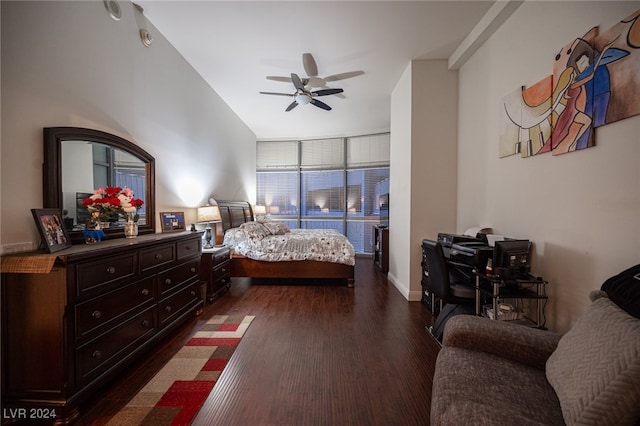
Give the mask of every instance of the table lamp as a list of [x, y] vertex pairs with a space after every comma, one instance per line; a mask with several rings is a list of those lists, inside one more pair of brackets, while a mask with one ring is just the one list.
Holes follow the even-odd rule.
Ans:
[[257, 221], [260, 217], [260, 219], [266, 215], [266, 206], [262, 205], [255, 205], [253, 208], [253, 212], [256, 219]]
[[211, 223], [221, 222], [221, 217], [220, 212], [218, 206], [214, 206], [206, 205], [207, 206], [198, 207], [197, 212], [197, 223], [207, 223], [205, 230], [205, 237], [206, 245], [202, 248], [214, 248], [210, 241], [212, 240]]

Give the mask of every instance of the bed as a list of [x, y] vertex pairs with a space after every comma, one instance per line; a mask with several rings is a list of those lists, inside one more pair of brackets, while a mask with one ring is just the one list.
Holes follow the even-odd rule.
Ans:
[[[217, 226], [217, 243], [224, 242], [231, 247], [231, 276], [240, 277], [263, 278], [283, 278], [326, 279], [343, 280], [351, 288], [354, 284], [354, 270], [355, 256], [351, 261], [346, 254], [332, 261], [307, 259], [303, 260], [285, 260], [281, 254], [273, 260], [259, 260], [253, 257], [255, 250], [247, 250], [247, 247], [233, 246], [238, 243], [229, 235], [235, 233], [236, 238], [240, 236], [240, 228], [249, 228], [254, 220], [253, 212], [250, 203], [243, 201], [217, 201], [222, 219], [222, 226]], [[301, 238], [300, 234], [310, 230], [290, 230], [291, 238]], [[345, 239], [343, 235], [336, 232], [335, 238]], [[354, 248], [345, 240], [350, 247], [350, 252]], [[292, 258], [288, 253], [286, 257]], [[314, 257], [323, 258], [319, 255]]]

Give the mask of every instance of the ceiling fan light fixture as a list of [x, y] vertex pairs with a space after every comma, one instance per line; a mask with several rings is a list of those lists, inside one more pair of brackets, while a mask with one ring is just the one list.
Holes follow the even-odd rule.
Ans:
[[305, 94], [296, 94], [294, 97], [295, 100], [298, 104], [303, 105], [309, 104], [311, 102], [311, 98], [309, 95]]

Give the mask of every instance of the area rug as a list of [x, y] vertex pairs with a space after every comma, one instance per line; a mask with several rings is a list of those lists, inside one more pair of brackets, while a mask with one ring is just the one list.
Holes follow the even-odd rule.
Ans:
[[142, 425], [167, 426], [189, 425], [205, 401], [255, 316], [225, 316], [221, 315], [212, 317], [158, 373], [144, 386], [134, 398], [106, 424], [113, 426], [138, 426]]

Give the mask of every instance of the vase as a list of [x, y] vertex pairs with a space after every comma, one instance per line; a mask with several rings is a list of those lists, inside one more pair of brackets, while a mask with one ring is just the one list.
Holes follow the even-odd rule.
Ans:
[[124, 227], [125, 238], [136, 238], [138, 234], [138, 226], [137, 222], [131, 221], [126, 221]]

